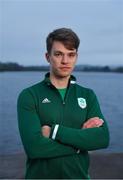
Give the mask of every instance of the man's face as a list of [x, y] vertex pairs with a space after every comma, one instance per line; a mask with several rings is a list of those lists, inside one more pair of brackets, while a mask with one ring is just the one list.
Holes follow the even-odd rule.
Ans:
[[54, 41], [50, 54], [46, 54], [46, 57], [49, 63], [50, 63], [51, 73], [55, 76], [61, 78], [67, 77], [70, 76], [71, 72], [72, 72], [76, 62], [77, 58], [77, 53], [76, 49], [70, 50], [66, 49], [66, 48], [62, 43], [58, 41]]

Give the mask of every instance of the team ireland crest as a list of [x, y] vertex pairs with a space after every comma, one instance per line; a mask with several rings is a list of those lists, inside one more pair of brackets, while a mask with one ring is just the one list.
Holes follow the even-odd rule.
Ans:
[[78, 100], [78, 104], [82, 109], [86, 108], [87, 104], [86, 103], [86, 99], [82, 98], [77, 98]]

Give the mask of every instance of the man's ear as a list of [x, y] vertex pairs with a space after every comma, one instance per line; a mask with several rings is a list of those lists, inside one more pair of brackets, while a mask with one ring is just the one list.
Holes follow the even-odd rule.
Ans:
[[45, 53], [45, 55], [47, 62], [51, 63], [50, 62], [50, 58], [48, 53]]

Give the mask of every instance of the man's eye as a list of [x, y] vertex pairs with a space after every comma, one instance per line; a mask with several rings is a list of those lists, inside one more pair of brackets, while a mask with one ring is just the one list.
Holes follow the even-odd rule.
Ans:
[[69, 57], [75, 57], [77, 55], [75, 53], [71, 53], [70, 52]]
[[55, 53], [55, 56], [58, 57], [62, 56], [62, 54], [60, 53]]

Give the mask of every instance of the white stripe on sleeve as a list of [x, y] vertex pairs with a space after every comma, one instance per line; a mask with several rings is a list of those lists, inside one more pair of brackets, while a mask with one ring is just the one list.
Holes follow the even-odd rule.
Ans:
[[59, 127], [59, 124], [56, 124], [52, 135], [52, 139], [55, 140], [56, 135]]

